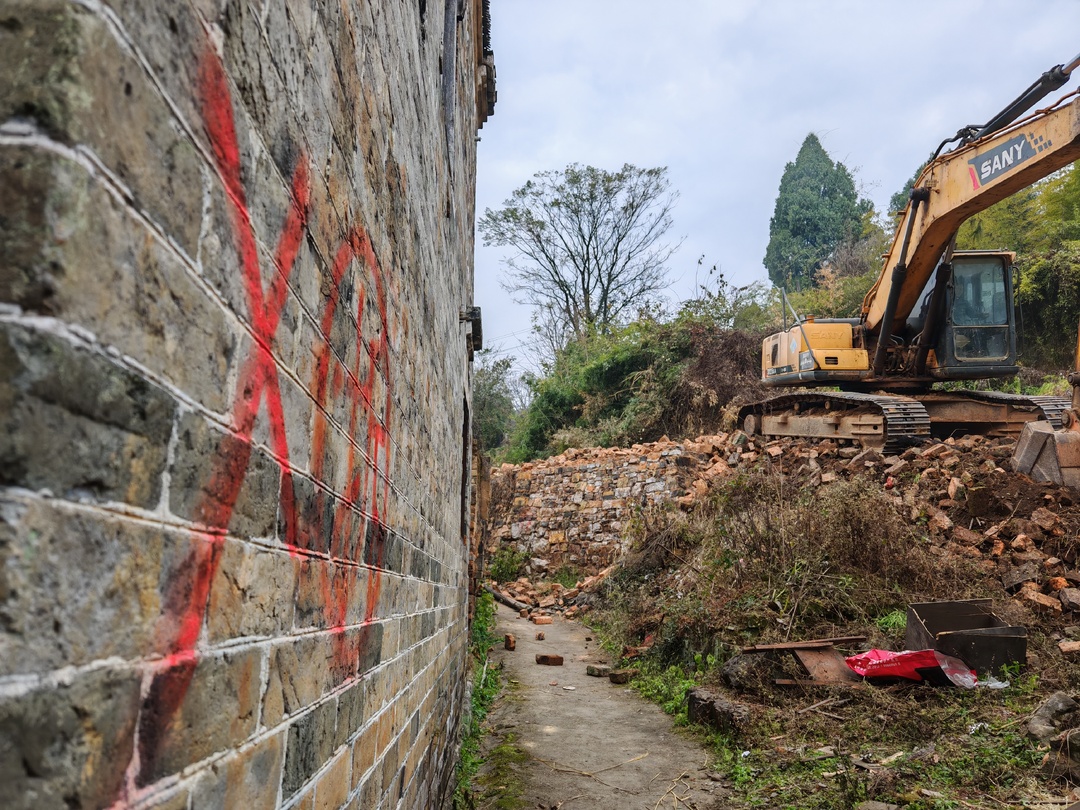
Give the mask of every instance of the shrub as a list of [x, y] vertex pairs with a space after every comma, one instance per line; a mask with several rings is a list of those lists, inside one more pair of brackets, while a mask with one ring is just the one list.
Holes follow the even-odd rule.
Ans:
[[529, 554], [518, 550], [511, 546], [503, 545], [496, 551], [491, 560], [489, 570], [490, 577], [498, 583], [508, 582], [518, 578], [522, 573]]

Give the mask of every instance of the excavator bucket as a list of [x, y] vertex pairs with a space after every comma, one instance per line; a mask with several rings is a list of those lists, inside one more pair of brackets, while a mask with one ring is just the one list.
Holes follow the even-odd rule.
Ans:
[[1046, 482], [1080, 488], [1080, 433], [1072, 430], [1056, 430], [1048, 421], [1028, 422], [1023, 429], [1013, 454], [1012, 465], [1014, 470], [1028, 475], [1036, 481]]

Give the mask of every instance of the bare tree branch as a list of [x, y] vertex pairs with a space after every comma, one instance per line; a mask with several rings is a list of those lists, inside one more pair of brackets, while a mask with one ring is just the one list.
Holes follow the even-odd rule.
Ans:
[[518, 296], [517, 301], [534, 306], [539, 314], [533, 318], [556, 347], [567, 338], [583, 339], [593, 330], [605, 332], [665, 287], [667, 262], [682, 242], [668, 243], [663, 240], [672, 225], [671, 212], [679, 194], [670, 188], [666, 167], [641, 169], [627, 163], [617, 173], [573, 163], [562, 170], [541, 172], [512, 193], [499, 210], [487, 209], [477, 224], [485, 244], [510, 247], [517, 253], [503, 261], [509, 272], [503, 286]]

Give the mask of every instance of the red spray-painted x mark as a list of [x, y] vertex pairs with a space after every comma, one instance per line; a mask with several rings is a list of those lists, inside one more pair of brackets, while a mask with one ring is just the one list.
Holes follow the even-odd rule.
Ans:
[[148, 784], [159, 776], [156, 762], [163, 734], [179, 709], [190, 686], [196, 663], [195, 646], [202, 626], [211, 584], [220, 560], [222, 546], [251, 457], [251, 437], [259, 406], [265, 392], [271, 447], [281, 467], [280, 499], [287, 544], [295, 544], [296, 528], [294, 494], [278, 372], [270, 350], [287, 297], [287, 283], [303, 238], [310, 188], [305, 158], [298, 160], [292, 181], [292, 202], [276, 246], [273, 277], [264, 297], [257, 245], [241, 179], [241, 163], [230, 94], [221, 62], [213, 53], [203, 59], [198, 82], [207, 135], [212, 146], [216, 166], [225, 188], [237, 246], [254, 338], [251, 352], [242, 364], [231, 417], [233, 434], [220, 442], [210, 478], [193, 517], [206, 528], [195, 539], [192, 551], [166, 592], [161, 632], [169, 652], [162, 670], [154, 678], [140, 718], [139, 733], [140, 767], [138, 784]]
[[[356, 549], [345, 549], [346, 539], [362, 514], [369, 531], [363, 542], [368, 575], [362, 628], [350, 637], [343, 632], [351, 582], [336, 583], [329, 566], [317, 566], [325, 626], [333, 632], [334, 672], [339, 679], [356, 674], [358, 656], [373, 636], [387, 535], [384, 523], [388, 505], [391, 464], [389, 427], [392, 402], [390, 375], [390, 333], [385, 282], [369, 237], [359, 226], [351, 229], [334, 257], [331, 288], [322, 313], [312, 388], [317, 404], [312, 442], [312, 475], [322, 481], [328, 423], [327, 396], [345, 393], [349, 402], [349, 437], [357, 436], [361, 409], [367, 410], [366, 458], [360, 459], [356, 443], [348, 441], [346, 487], [335, 507], [329, 533], [321, 523], [327, 494], [317, 489], [313, 525], [302, 525], [298, 515], [277, 366], [270, 352], [288, 294], [288, 282], [303, 238], [310, 192], [305, 158], [299, 160], [292, 179], [292, 201], [274, 252], [274, 274], [264, 295], [256, 241], [241, 176], [241, 163], [231, 97], [219, 57], [208, 53], [201, 66], [198, 91], [216, 168], [225, 188], [253, 332], [253, 348], [242, 364], [233, 403], [231, 433], [219, 443], [210, 475], [193, 518], [205, 528], [195, 538], [193, 549], [166, 591], [160, 641], [170, 652], [151, 684], [139, 718], [139, 786], [146, 785], [165, 775], [160, 748], [192, 684], [197, 662], [196, 648], [224, 541], [251, 458], [253, 427], [265, 394], [271, 449], [281, 469], [280, 504], [286, 546], [298, 553], [304, 549], [351, 560]], [[379, 334], [365, 344], [362, 332], [365, 291], [359, 290], [356, 324], [357, 354], [353, 369], [335, 363], [332, 377], [330, 336], [345, 272], [358, 259], [374, 282], [374, 300], [379, 312]], [[381, 420], [374, 401], [376, 377], [382, 375], [386, 385]], [[362, 377], [362, 357], [367, 356], [367, 371]]]

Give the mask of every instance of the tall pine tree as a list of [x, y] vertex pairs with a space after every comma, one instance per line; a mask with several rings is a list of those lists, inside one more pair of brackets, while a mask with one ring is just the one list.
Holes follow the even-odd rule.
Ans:
[[812, 284], [816, 271], [825, 263], [844, 240], [854, 240], [860, 236], [862, 216], [873, 208], [868, 201], [858, 199], [852, 175], [843, 164], [832, 161], [813, 132], [805, 138], [794, 163], [786, 165], [780, 184], [773, 217], [770, 222], [770, 238], [764, 261], [773, 285], [803, 290]]

